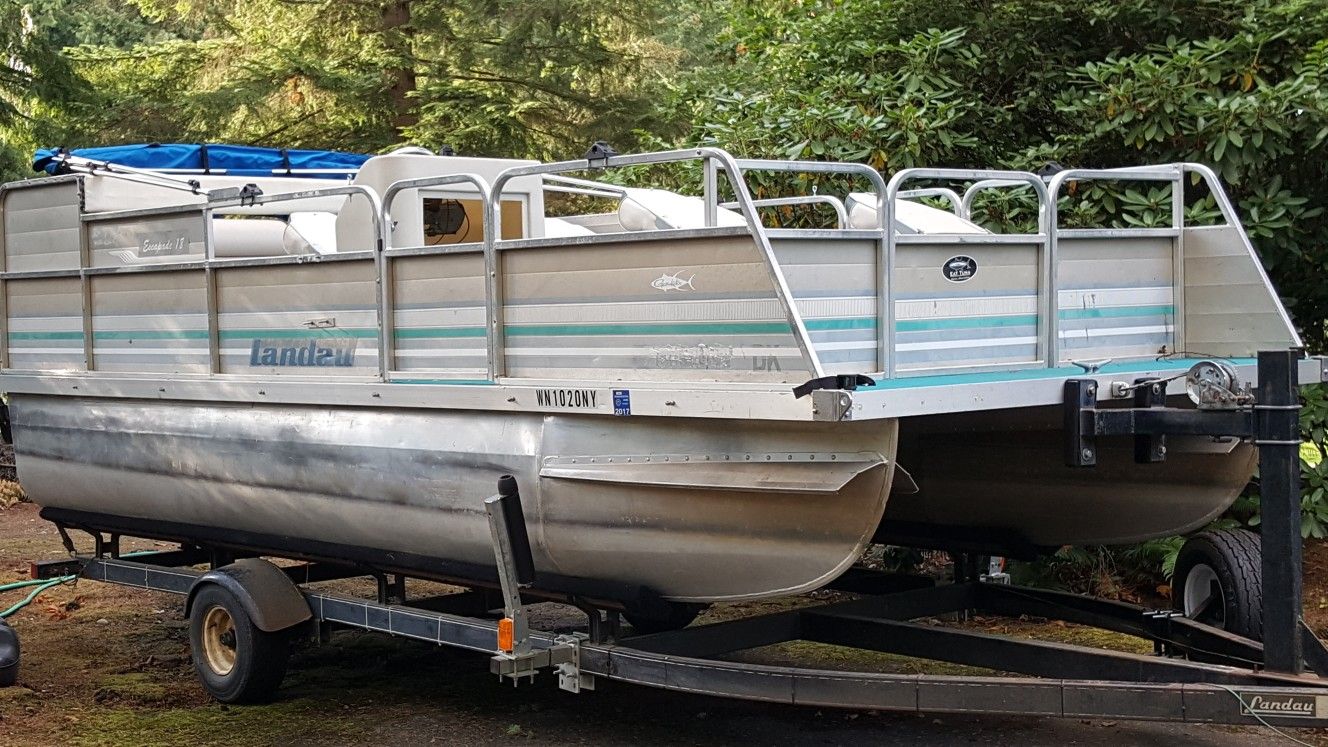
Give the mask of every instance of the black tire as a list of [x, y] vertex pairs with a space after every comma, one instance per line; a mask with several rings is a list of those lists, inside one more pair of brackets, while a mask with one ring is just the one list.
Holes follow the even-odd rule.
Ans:
[[16, 684], [19, 671], [20, 655], [20, 647], [17, 633], [4, 620], [0, 618], [0, 687], [8, 687]]
[[635, 609], [629, 606], [622, 615], [637, 633], [648, 634], [679, 630], [691, 624], [708, 605], [694, 603], [663, 602], [652, 605], [649, 610]]
[[[189, 626], [192, 662], [204, 688], [216, 699], [225, 703], [259, 703], [271, 700], [284, 678], [289, 651], [289, 635], [284, 631], [268, 633], [256, 627], [237, 598], [221, 586], [209, 585], [199, 590], [193, 601]], [[224, 630], [226, 621], [231, 625], [229, 631]]]
[[[1262, 599], [1261, 544], [1259, 535], [1247, 529], [1203, 531], [1187, 539], [1178, 556], [1173, 581], [1173, 605], [1188, 616], [1235, 634], [1258, 641], [1262, 641]], [[1219, 594], [1206, 605], [1199, 600]]]

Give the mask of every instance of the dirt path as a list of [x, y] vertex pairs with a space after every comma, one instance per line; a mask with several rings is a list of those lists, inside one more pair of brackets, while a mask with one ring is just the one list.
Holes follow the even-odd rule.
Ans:
[[[210, 701], [193, 679], [179, 598], [86, 581], [52, 590], [12, 619], [24, 645], [20, 687], [0, 689], [0, 745], [225, 745], [230, 746], [494, 744], [498, 743], [720, 745], [725, 743], [876, 745], [889, 741], [921, 745], [972, 743], [999, 745], [1117, 745], [1122, 744], [1267, 745], [1278, 739], [1266, 730], [1101, 721], [897, 715], [764, 705], [677, 694], [613, 683], [600, 683], [598, 692], [576, 696], [558, 691], [550, 675], [515, 691], [494, 681], [483, 657], [365, 634], [339, 634], [330, 644], [302, 649], [294, 658], [279, 702], [261, 707], [226, 707]], [[28, 504], [0, 513], [0, 582], [24, 578], [30, 560], [62, 556], [58, 536]], [[1307, 611], [1318, 615], [1323, 588], [1307, 592]], [[1328, 572], [1328, 545], [1306, 557]], [[1328, 746], [1328, 738], [1300, 730], [1297, 738]]]

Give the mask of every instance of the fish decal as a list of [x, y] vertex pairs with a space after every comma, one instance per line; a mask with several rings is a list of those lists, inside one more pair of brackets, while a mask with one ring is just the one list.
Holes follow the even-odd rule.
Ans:
[[651, 286], [656, 289], [666, 292], [672, 290], [695, 290], [692, 282], [695, 277], [695, 273], [685, 280], [680, 277], [683, 271], [679, 271], [671, 275], [665, 274], [651, 282]]
[[976, 274], [978, 267], [976, 260], [969, 256], [963, 255], [958, 255], [947, 260], [942, 267], [942, 271], [947, 280], [952, 282], [961, 283], [970, 279]]

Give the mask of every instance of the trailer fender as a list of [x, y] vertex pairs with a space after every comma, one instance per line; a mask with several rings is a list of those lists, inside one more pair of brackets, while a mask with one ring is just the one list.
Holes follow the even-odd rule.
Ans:
[[282, 570], [268, 561], [256, 558], [246, 558], [210, 571], [199, 577], [189, 590], [185, 607], [186, 616], [191, 615], [193, 602], [199, 590], [211, 584], [223, 587], [238, 599], [257, 628], [265, 632], [282, 631], [311, 619], [312, 613], [303, 594]]

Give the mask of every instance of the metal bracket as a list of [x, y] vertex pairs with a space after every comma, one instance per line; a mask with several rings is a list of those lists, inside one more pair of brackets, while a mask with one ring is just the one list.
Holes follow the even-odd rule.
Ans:
[[1096, 439], [1103, 436], [1132, 436], [1135, 440], [1135, 460], [1141, 464], [1165, 461], [1167, 435], [1195, 435], [1249, 439], [1256, 436], [1260, 417], [1257, 408], [1247, 406], [1228, 410], [1205, 410], [1165, 407], [1165, 386], [1160, 382], [1145, 382], [1133, 388], [1133, 408], [1097, 408], [1098, 383], [1092, 379], [1070, 379], [1065, 382], [1063, 406], [1066, 441], [1066, 465], [1074, 467], [1096, 466], [1098, 453]]
[[[560, 636], [557, 643], [547, 648], [522, 652], [500, 652], [490, 658], [490, 671], [501, 679], [511, 679], [515, 687], [524, 677], [533, 681], [535, 674], [541, 669], [554, 666], [559, 667], [560, 681], [561, 686], [564, 665], [570, 665], [569, 671], [580, 677], [579, 654], [579, 640], [569, 636]], [[563, 641], [569, 637], [570, 641]]]

